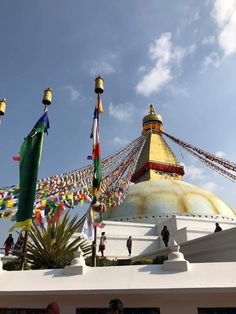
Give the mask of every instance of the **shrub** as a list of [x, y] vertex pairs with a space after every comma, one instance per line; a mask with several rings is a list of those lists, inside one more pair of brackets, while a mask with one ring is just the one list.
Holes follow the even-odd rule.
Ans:
[[169, 259], [168, 258], [167, 256], [156, 256], [153, 260], [153, 264], [163, 264], [165, 260]]
[[[3, 270], [12, 271], [21, 270], [20, 267], [20, 260], [16, 259], [18, 260], [10, 261], [9, 261], [3, 264]], [[30, 265], [25, 263], [24, 266], [24, 270], [28, 270], [31, 269]]]
[[132, 265], [143, 265], [152, 264], [153, 263], [152, 259], [146, 259], [144, 258], [133, 262]]
[[[96, 256], [96, 266], [100, 267], [109, 266], [116, 266], [117, 264], [118, 263], [114, 260], [110, 260], [105, 257], [102, 257]], [[87, 257], [85, 261], [86, 261], [86, 265], [88, 266], [92, 266], [92, 257], [90, 256], [88, 257]]]

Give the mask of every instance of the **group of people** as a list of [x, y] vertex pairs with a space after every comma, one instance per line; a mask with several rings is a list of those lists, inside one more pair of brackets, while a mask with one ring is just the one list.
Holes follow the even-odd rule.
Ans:
[[[166, 225], [165, 224], [161, 232], [162, 239], [164, 243], [165, 247], [168, 247], [169, 241], [169, 236], [170, 234], [168, 229]], [[105, 232], [102, 232], [100, 240], [99, 248], [99, 252], [101, 252], [101, 256], [104, 257], [105, 246], [106, 240]], [[132, 246], [132, 238], [130, 235], [126, 242], [126, 248], [127, 246], [129, 256], [131, 256]], [[218, 232], [222, 231], [222, 229], [219, 224], [220, 223], [216, 223], [215, 226], [216, 226], [214, 232]]]
[[[99, 245], [99, 252], [101, 252], [101, 257], [104, 257], [105, 246], [107, 238], [106, 237], [105, 232], [102, 232], [101, 235]], [[167, 228], [167, 226], [164, 226], [162, 231], [161, 232], [162, 239], [166, 247], [168, 247], [169, 237], [169, 232]], [[132, 238], [133, 237], [129, 236], [126, 242], [126, 246], [128, 251], [128, 255], [131, 256], [132, 248]]]
[[[5, 242], [4, 241], [5, 256], [8, 256], [11, 249], [17, 250], [21, 250], [23, 243], [23, 236], [20, 234], [17, 241], [14, 246], [14, 240], [12, 234], [9, 234], [9, 235]], [[99, 252], [101, 252], [101, 256], [104, 257], [105, 246], [106, 242], [106, 237], [105, 232], [102, 232], [101, 234], [99, 246]], [[161, 232], [162, 239], [164, 243], [165, 247], [168, 247], [169, 239], [169, 230], [168, 230], [166, 225], [165, 224]], [[126, 246], [128, 251], [128, 255], [131, 256], [132, 248], [132, 238], [130, 235], [126, 242]], [[218, 232], [223, 230], [222, 229], [219, 224], [219, 223], [214, 224], [216, 225], [214, 232]]]
[[[99, 252], [101, 252], [101, 257], [104, 257], [104, 255], [106, 240], [107, 239], [104, 231], [103, 233], [102, 231], [99, 244]], [[126, 248], [127, 246], [129, 256], [131, 256], [132, 246], [132, 238], [130, 235], [126, 242]]]
[[11, 248], [12, 249], [16, 251], [20, 251], [22, 249], [23, 243], [23, 238], [22, 234], [20, 234], [15, 244], [14, 243], [14, 239], [12, 235], [13, 234], [9, 234], [9, 235], [6, 240], [5, 239], [4, 246], [5, 256], [8, 256], [10, 252]]

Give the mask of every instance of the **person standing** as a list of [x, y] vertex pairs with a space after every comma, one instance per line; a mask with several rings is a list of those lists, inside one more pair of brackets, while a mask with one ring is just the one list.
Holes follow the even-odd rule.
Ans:
[[164, 226], [162, 231], [161, 232], [162, 239], [165, 245], [165, 247], [168, 247], [169, 237], [169, 232], [167, 228], [167, 226]]
[[130, 235], [129, 238], [128, 237], [126, 245], [128, 250], [129, 256], [131, 255], [132, 245], [132, 239]]
[[109, 312], [107, 313], [112, 314], [123, 314], [124, 307], [122, 301], [118, 299], [112, 299], [114, 300], [110, 300], [109, 305]]
[[60, 314], [60, 310], [58, 305], [56, 305], [58, 304], [54, 302], [52, 303], [51, 303], [47, 306], [46, 310], [47, 312], [45, 313], [52, 314]]
[[17, 241], [14, 246], [14, 250], [17, 251], [21, 251], [23, 245], [23, 241], [24, 239], [22, 235], [23, 234], [20, 234], [17, 240]]
[[99, 251], [101, 252], [101, 256], [104, 257], [105, 246], [106, 240], [105, 232], [102, 232], [99, 245]]
[[216, 225], [215, 231], [213, 232], [218, 232], [222, 231], [222, 229], [219, 224], [219, 223], [214, 224]]
[[8, 238], [5, 240], [4, 244], [5, 252], [5, 256], [8, 256], [9, 254], [10, 249], [13, 248], [14, 242], [14, 238], [13, 240], [12, 234], [9, 234]]

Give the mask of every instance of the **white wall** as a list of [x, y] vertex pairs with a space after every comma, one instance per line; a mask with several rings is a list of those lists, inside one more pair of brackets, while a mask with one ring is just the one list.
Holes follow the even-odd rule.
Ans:
[[105, 232], [107, 238], [106, 245], [105, 255], [112, 258], [121, 257], [128, 257], [128, 251], [126, 246], [126, 242], [129, 236], [132, 236], [132, 256], [149, 253], [158, 249], [158, 238], [155, 224], [134, 223], [126, 222], [117, 222], [105, 221], [105, 227], [101, 229], [99, 227], [97, 230], [98, 237], [97, 240], [97, 246], [98, 248], [101, 232]]
[[206, 236], [192, 240], [182, 244], [180, 251], [184, 254], [185, 258], [191, 262], [225, 262], [236, 261], [236, 228], [233, 228], [219, 232], [210, 234]]
[[224, 231], [225, 230], [236, 227], [236, 222], [229, 219], [205, 217], [181, 216], [174, 215], [168, 218], [164, 217], [157, 219], [155, 224], [125, 222], [105, 221], [105, 227], [102, 229], [98, 228], [97, 231], [98, 235], [97, 246], [98, 247], [101, 232], [105, 231], [107, 239], [105, 255], [110, 258], [124, 258], [128, 257], [128, 252], [126, 246], [126, 241], [131, 234], [133, 239], [132, 252], [132, 257], [137, 256], [143, 256], [163, 254], [163, 252], [157, 252], [165, 248], [164, 244], [160, 235], [164, 225], [166, 225], [170, 233], [169, 244], [174, 240], [179, 244], [209, 235], [214, 233], [215, 223], [218, 222]]
[[138, 294], [130, 293], [125, 294], [108, 292], [104, 294], [95, 293], [97, 294], [76, 295], [72, 293], [66, 292], [60, 295], [43, 295], [33, 296], [35, 295], [21, 296], [16, 295], [8, 296], [0, 296], [0, 307], [16, 307], [21, 308], [25, 307], [32, 308], [46, 308], [49, 303], [56, 302], [59, 306], [62, 314], [75, 314], [75, 309], [81, 307], [108, 307], [109, 301], [112, 299], [117, 298], [121, 300], [125, 307], [159, 307], [161, 314], [197, 314], [197, 307], [236, 307], [236, 292], [221, 291], [221, 293], [216, 291], [214, 292], [207, 291], [207, 289], [202, 289], [202, 291], [197, 293], [190, 290], [186, 290], [181, 293], [168, 293], [168, 291], [161, 293], [150, 293], [144, 294], [140, 291], [136, 293]]

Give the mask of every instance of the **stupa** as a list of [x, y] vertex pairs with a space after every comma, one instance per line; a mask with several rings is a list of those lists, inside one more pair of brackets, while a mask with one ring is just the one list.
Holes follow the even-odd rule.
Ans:
[[[196, 186], [183, 181], [184, 171], [184, 166], [180, 164], [171, 148], [169, 146], [163, 136], [164, 130], [162, 116], [156, 113], [153, 105], [150, 105], [148, 114], [143, 119], [142, 135], [147, 137], [140, 154], [137, 162], [135, 171], [131, 179], [132, 183], [129, 188], [128, 194], [125, 201], [121, 204], [115, 207], [108, 209], [104, 216], [106, 223], [106, 230], [113, 240], [116, 238], [116, 245], [113, 246], [119, 250], [111, 249], [111, 255], [117, 255], [115, 251], [121, 250], [120, 240], [129, 235], [133, 235], [133, 238], [144, 245], [136, 245], [140, 248], [133, 255], [143, 254], [153, 250], [154, 241], [156, 244], [155, 250], [162, 249], [163, 245], [160, 238], [161, 230], [165, 224], [170, 231], [172, 239], [182, 243], [212, 233], [216, 222], [220, 223], [224, 230], [236, 226], [236, 214], [234, 210], [217, 196]], [[150, 236], [155, 236], [160, 237], [151, 240], [147, 238], [147, 234]], [[114, 223], [116, 222], [119, 223], [116, 229]], [[136, 223], [136, 229], [132, 223]]]

